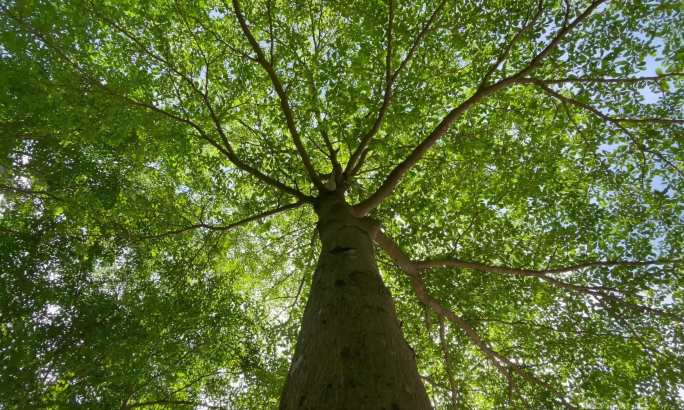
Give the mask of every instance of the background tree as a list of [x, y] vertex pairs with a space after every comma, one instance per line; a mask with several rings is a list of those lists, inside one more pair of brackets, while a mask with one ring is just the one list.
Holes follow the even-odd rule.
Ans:
[[[387, 363], [383, 375], [365, 375], [365, 381], [382, 379], [393, 365], [416, 376], [409, 395], [420, 403], [423, 385], [433, 408], [683, 408], [682, 300], [684, 296], [680, 259], [684, 240], [683, 60], [680, 1], [4, 1], [0, 6], [0, 408], [282, 408], [323, 406], [325, 398], [293, 396], [300, 362], [290, 365], [302, 315], [305, 321], [299, 351], [330, 336], [351, 337], [349, 329], [392, 330], [394, 339], [364, 334], [356, 338], [377, 348], [381, 340], [402, 340], [399, 364]], [[308, 372], [362, 365], [369, 352], [332, 346]], [[390, 289], [402, 330], [398, 330], [391, 303], [376, 314], [359, 312], [355, 289]], [[315, 331], [325, 315], [303, 315], [307, 301], [349, 309], [351, 321], [338, 311], [332, 333]], [[376, 279], [371, 238], [377, 246], [382, 283], [335, 278], [337, 270], [351, 273], [360, 259]], [[330, 384], [344, 398], [363, 390], [346, 379]], [[388, 408], [411, 408], [429, 404], [383, 402]], [[392, 397], [397, 386], [366, 388]]]

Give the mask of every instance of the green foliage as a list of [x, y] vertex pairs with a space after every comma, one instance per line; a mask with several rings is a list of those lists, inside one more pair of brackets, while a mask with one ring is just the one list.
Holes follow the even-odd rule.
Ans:
[[[275, 408], [286, 375], [316, 258], [315, 214], [308, 205], [231, 229], [220, 228], [296, 200], [225, 155], [227, 141], [240, 161], [309, 197], [318, 195], [294, 146], [277, 93], [241, 29], [232, 6], [224, 1], [63, 1], [17, 0], [0, 3], [0, 408]], [[493, 348], [550, 385], [550, 389], [513, 375], [514, 387], [457, 326], [447, 323], [441, 342], [437, 315], [418, 303], [406, 276], [380, 254], [381, 266], [436, 409], [452, 408], [454, 395], [462, 408], [556, 408], [558, 395], [583, 408], [684, 408], [683, 328], [684, 274], [680, 262], [684, 244], [684, 135], [682, 131], [684, 17], [679, 0], [607, 2], [565, 36], [527, 77], [543, 80], [552, 93], [533, 82], [520, 81], [479, 100], [456, 121], [371, 214], [413, 259], [449, 257], [491, 265], [543, 269], [593, 261], [677, 261], [666, 265], [600, 267], [554, 276], [570, 284], [617, 289], [628, 306], [555, 286], [538, 278], [451, 268], [423, 272], [430, 295], [468, 321]], [[241, 7], [254, 37], [284, 86], [304, 146], [318, 174], [334, 172], [325, 137], [344, 166], [377, 117], [386, 89], [388, 1], [244, 1]], [[541, 12], [528, 31], [520, 29], [533, 19], [538, 1], [446, 1], [395, 82], [391, 104], [346, 195], [352, 204], [365, 200], [451, 110], [475, 94], [502, 50], [520, 33], [503, 62], [488, 78], [491, 84], [523, 71], [561, 29], [590, 5], [587, 1], [541, 1]], [[391, 68], [399, 68], [438, 4], [431, 1], [393, 2]], [[667, 311], [662, 316], [634, 305]]]

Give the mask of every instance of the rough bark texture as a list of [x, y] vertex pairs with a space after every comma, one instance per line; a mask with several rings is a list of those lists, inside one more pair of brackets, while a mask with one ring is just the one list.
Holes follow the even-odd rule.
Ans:
[[355, 409], [418, 410], [431, 408], [427, 395], [418, 375], [413, 351], [404, 340], [390, 294], [379, 275], [372, 242], [373, 226], [366, 220], [353, 217], [349, 205], [331, 195], [317, 206], [322, 251], [314, 277], [296, 348], [280, 405], [280, 410], [309, 409], [350, 410]]

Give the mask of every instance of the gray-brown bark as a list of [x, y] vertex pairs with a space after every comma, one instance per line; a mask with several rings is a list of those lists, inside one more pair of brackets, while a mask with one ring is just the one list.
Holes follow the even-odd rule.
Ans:
[[429, 401], [417, 371], [414, 354], [404, 339], [395, 311], [390, 293], [383, 283], [378, 271], [373, 248], [373, 224], [353, 216], [350, 207], [340, 198], [331, 195], [317, 205], [322, 250], [314, 277], [298, 340], [280, 405], [280, 410], [309, 409], [384, 409], [388, 410], [407, 409], [431, 409]]

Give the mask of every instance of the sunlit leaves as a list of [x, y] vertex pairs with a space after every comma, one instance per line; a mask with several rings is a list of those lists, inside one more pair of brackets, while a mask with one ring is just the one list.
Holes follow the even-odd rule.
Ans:
[[[314, 212], [305, 207], [228, 232], [212, 229], [291, 202], [291, 198], [240, 170], [204, 138], [219, 140], [218, 124], [240, 159], [278, 180], [311, 195], [315, 194], [295, 151], [275, 91], [241, 31], [229, 1], [5, 1], [0, 8], [0, 261], [2, 284], [0, 296], [0, 408], [113, 408], [163, 400], [240, 408], [275, 408], [302, 312], [317, 251]], [[678, 259], [684, 247], [682, 127], [670, 122], [608, 121], [596, 112], [618, 119], [682, 119], [682, 6], [676, 1], [607, 2], [563, 40], [532, 73], [565, 101], [531, 82], [521, 82], [486, 98], [466, 112], [411, 171], [372, 216], [415, 258], [453, 257], [490, 264], [540, 269], [593, 260]], [[580, 406], [594, 408], [681, 408], [682, 374], [682, 327], [674, 320], [556, 287], [535, 278], [442, 268], [425, 275], [430, 293], [470, 322], [494, 348], [525, 366]], [[346, 162], [383, 102], [388, 6], [386, 1], [321, 2], [243, 1], [243, 11], [257, 41], [285, 86], [299, 133], [318, 173], [333, 170], [321, 131], [328, 134], [340, 160]], [[363, 201], [452, 108], [471, 96], [503, 48], [532, 17], [538, 1], [449, 1], [396, 83], [392, 104], [347, 195], [351, 202]], [[445, 338], [451, 362], [445, 363], [435, 315], [418, 306], [405, 278], [381, 258], [383, 270], [436, 408], [450, 408], [450, 371], [463, 408], [552, 407], [558, 404], [545, 389], [519, 380], [514, 390], [459, 329], [447, 326]], [[615, 288], [629, 303], [663, 309], [682, 317], [682, 265], [585, 269], [560, 277], [575, 285]], [[529, 30], [522, 34], [490, 81], [497, 81], [525, 67], [565, 23], [586, 9], [588, 1], [541, 1], [542, 13]], [[400, 64], [436, 5], [430, 1], [396, 2], [392, 65]]]

